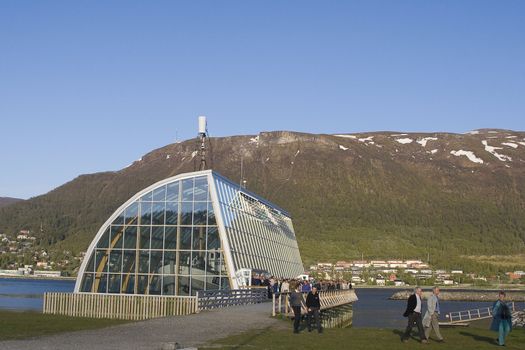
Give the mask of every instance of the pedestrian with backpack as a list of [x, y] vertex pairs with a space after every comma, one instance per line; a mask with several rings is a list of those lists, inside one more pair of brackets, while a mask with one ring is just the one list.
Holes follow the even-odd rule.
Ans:
[[509, 306], [505, 303], [505, 299], [506, 295], [504, 291], [500, 291], [498, 296], [498, 300], [493, 304], [492, 312], [493, 320], [490, 329], [494, 331], [498, 332], [498, 337], [496, 340], [499, 346], [505, 346], [505, 339], [512, 329], [512, 314]]

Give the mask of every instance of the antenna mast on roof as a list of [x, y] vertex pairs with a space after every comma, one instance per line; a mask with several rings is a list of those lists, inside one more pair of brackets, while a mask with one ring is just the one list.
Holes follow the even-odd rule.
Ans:
[[207, 129], [207, 125], [206, 116], [199, 116], [198, 119], [199, 127], [199, 131], [198, 135], [200, 142], [200, 147], [199, 151], [200, 159], [200, 163], [199, 170], [205, 170], [206, 168], [206, 145]]

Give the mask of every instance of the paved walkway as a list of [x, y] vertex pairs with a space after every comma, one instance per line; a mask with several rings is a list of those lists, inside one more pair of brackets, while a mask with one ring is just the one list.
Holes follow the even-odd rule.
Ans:
[[0, 350], [44, 350], [69, 349], [73, 350], [96, 349], [106, 349], [110, 350], [125, 349], [141, 350], [146, 349], [164, 349], [176, 342], [185, 347], [194, 346], [252, 329], [261, 329], [269, 326], [286, 327], [286, 324], [271, 318], [271, 303], [241, 306], [202, 312], [198, 314], [157, 319], [121, 325], [95, 330], [73, 332], [25, 340], [10, 341], [0, 342]]

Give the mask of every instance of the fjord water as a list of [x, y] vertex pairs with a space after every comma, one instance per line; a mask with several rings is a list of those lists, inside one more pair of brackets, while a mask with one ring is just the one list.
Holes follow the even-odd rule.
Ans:
[[[407, 319], [402, 316], [406, 307], [406, 300], [389, 300], [388, 298], [401, 289], [377, 288], [359, 288], [355, 290], [359, 300], [353, 304], [353, 327], [394, 328], [401, 328], [406, 327]], [[445, 322], [445, 315], [454, 311], [461, 311], [493, 306], [493, 301], [485, 302], [440, 301], [441, 315], [441, 319]], [[525, 309], [525, 303], [516, 303], [516, 308]], [[423, 301], [423, 313], [426, 309], [426, 301]], [[494, 293], [494, 301], [497, 297], [497, 290]]]
[[43, 294], [46, 292], [72, 292], [74, 288], [75, 280], [69, 280], [32, 279], [12, 278], [0, 278], [0, 309], [6, 310], [27, 311], [42, 311], [43, 303]]
[[[353, 314], [352, 327], [403, 328], [406, 324], [406, 319], [402, 316], [407, 302], [387, 299], [399, 289], [379, 288], [357, 288], [356, 292], [359, 299], [353, 306]], [[33, 311], [41, 312], [43, 304], [43, 293], [48, 292], [73, 292], [75, 280], [55, 280], [8, 278], [0, 278], [0, 310]], [[442, 316], [452, 311], [458, 311], [491, 306], [493, 302], [448, 302], [442, 301], [441, 306]], [[516, 305], [521, 309], [525, 308], [525, 303], [520, 303]]]

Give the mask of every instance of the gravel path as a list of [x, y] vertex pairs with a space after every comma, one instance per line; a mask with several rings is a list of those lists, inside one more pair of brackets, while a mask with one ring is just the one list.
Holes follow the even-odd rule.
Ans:
[[270, 317], [271, 303], [254, 304], [209, 311], [204, 311], [198, 314], [149, 320], [94, 330], [73, 332], [44, 337], [22, 340], [0, 342], [0, 349], [5, 350], [44, 350], [69, 349], [73, 350], [88, 349], [141, 349], [169, 349], [176, 342], [184, 347], [197, 346], [206, 342], [236, 334], [252, 329], [259, 329], [271, 326], [286, 327], [287, 325]]

